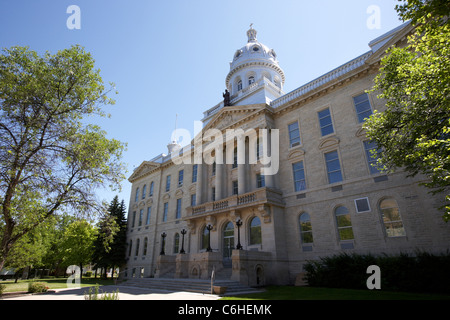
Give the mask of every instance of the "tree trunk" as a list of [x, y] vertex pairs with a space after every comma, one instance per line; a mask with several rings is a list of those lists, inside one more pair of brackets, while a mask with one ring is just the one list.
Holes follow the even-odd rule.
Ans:
[[83, 271], [83, 265], [81, 262], [79, 266], [80, 268], [80, 285], [81, 283]]

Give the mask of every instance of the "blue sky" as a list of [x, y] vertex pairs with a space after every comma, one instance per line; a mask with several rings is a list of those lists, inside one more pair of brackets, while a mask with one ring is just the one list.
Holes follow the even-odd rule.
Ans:
[[[117, 103], [106, 110], [113, 116], [97, 123], [112, 137], [129, 144], [123, 160], [128, 164], [127, 178], [142, 161], [167, 152], [167, 145], [175, 125], [175, 115], [178, 114], [177, 126], [193, 132], [194, 121], [201, 119], [204, 111], [221, 102], [230, 62], [236, 50], [245, 45], [250, 22], [258, 32], [258, 40], [276, 51], [279, 63], [286, 76], [284, 91], [289, 92], [369, 50], [369, 41], [402, 24], [395, 10], [396, 0], [342, 0], [321, 0], [311, 1], [297, 0], [259, 1], [177, 0], [154, 1], [150, 0], [27, 0], [0, 0], [0, 47], [27, 46], [41, 54], [48, 50], [53, 53], [78, 43], [92, 54], [105, 82], [114, 82], [119, 94], [111, 96]], [[65, 12], [70, 5], [78, 5], [81, 13], [81, 29], [67, 29], [66, 22], [71, 14]], [[367, 21], [371, 16], [366, 9], [375, 4], [380, 10], [379, 28], [368, 28]], [[126, 179], [119, 197], [129, 203], [131, 185]], [[117, 192], [99, 191], [99, 196], [110, 202]]]

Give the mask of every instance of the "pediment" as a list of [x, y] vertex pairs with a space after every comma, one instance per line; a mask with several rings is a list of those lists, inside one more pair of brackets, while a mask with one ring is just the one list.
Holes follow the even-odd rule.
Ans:
[[381, 46], [374, 51], [374, 54], [369, 57], [366, 61], [367, 64], [371, 64], [376, 62], [380, 60], [386, 53], [386, 50], [392, 46], [395, 45], [399, 44], [403, 39], [413, 32], [414, 28], [411, 23], [405, 23], [400, 29], [389, 38], [389, 40], [385, 41], [382, 46]]
[[319, 149], [321, 150], [333, 147], [336, 147], [339, 143], [339, 139], [335, 137], [330, 137], [322, 141], [319, 145]]
[[211, 120], [205, 127], [203, 130], [213, 129], [213, 128], [221, 130], [225, 129], [229, 127], [239, 126], [242, 121], [254, 116], [266, 109], [266, 104], [253, 104], [255, 105], [239, 106], [235, 106], [223, 107]]
[[132, 182], [145, 175], [151, 172], [160, 167], [160, 164], [155, 162], [147, 161], [143, 161], [140, 166], [134, 170], [133, 174], [129, 177], [128, 181]]

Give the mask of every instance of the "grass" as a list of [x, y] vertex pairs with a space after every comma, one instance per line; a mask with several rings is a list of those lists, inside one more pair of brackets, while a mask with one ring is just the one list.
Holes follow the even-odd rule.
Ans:
[[[1, 284], [5, 285], [5, 289], [4, 292], [16, 292], [27, 291], [29, 282], [33, 282], [33, 281], [46, 283], [49, 289], [57, 289], [68, 288], [67, 283], [67, 278], [45, 278], [39, 279], [18, 280], [16, 284], [14, 280], [0, 281], [0, 285]], [[98, 278], [97, 279], [93, 278], [87, 278], [83, 277], [80, 286], [85, 287], [95, 286], [96, 284], [103, 285], [114, 285], [114, 280], [109, 279], [105, 280]]]
[[429, 294], [387, 291], [379, 290], [359, 290], [345, 289], [329, 288], [307, 287], [281, 286], [268, 286], [265, 292], [245, 295], [239, 295], [232, 297], [224, 297], [220, 300], [450, 300], [450, 295]]

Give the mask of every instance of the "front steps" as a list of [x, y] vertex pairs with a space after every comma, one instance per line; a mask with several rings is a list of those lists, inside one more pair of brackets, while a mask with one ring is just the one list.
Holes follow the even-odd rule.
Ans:
[[[131, 278], [133, 279], [128, 279], [121, 285], [130, 286], [174, 292], [190, 292], [207, 294], [211, 294], [211, 280], [191, 279], [182, 279], [160, 278]], [[236, 281], [226, 280], [214, 280], [214, 286], [227, 287], [226, 292], [222, 296], [242, 294], [245, 293], [257, 293], [262, 291], [260, 290], [245, 286]]]

